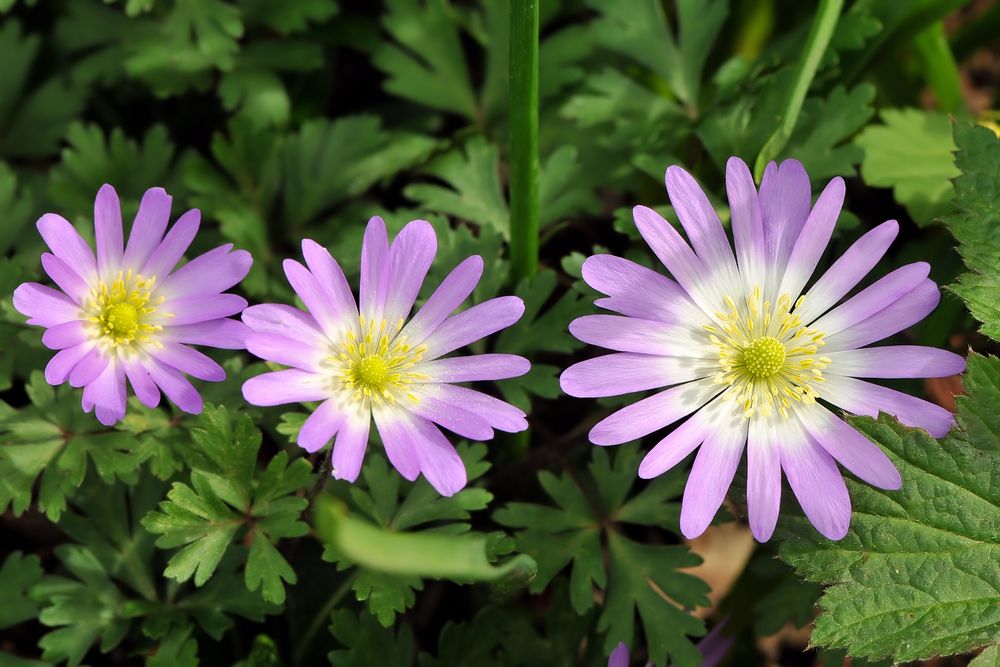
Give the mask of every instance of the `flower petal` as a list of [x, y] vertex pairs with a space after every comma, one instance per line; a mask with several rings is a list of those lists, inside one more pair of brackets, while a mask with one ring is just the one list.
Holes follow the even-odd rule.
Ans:
[[905, 425], [924, 429], [937, 438], [945, 437], [954, 422], [954, 418], [952, 414], [940, 406], [904, 393], [857, 379], [831, 374], [824, 374], [826, 381], [821, 385], [819, 391], [822, 398], [847, 411], [855, 414], [876, 417], [880, 411], [893, 415]]
[[859, 478], [877, 488], [895, 490], [901, 488], [902, 480], [896, 467], [881, 449], [841, 419], [822, 406], [814, 405], [806, 409], [798, 409], [796, 413], [803, 426], [812, 438], [842, 465]]
[[112, 426], [125, 416], [126, 408], [126, 389], [124, 369], [118, 364], [109, 364], [98, 378], [87, 386], [85, 391], [88, 395], [88, 402], [92, 402], [95, 415], [100, 423], [106, 426]]
[[97, 276], [97, 263], [92, 249], [71, 224], [64, 218], [56, 214], [49, 213], [42, 216], [36, 223], [38, 231], [53, 254], [74, 270], [83, 278], [89, 282]]
[[734, 281], [738, 279], [736, 262], [728, 239], [717, 214], [702, 189], [691, 175], [680, 167], [672, 166], [666, 170], [665, 180], [669, 198], [697, 256], [701, 259], [706, 268], [720, 276], [723, 280]]
[[780, 275], [786, 265], [796, 241], [808, 216], [811, 202], [811, 187], [809, 177], [802, 163], [792, 158], [777, 165], [773, 162], [768, 164], [763, 175], [758, 196], [761, 212], [767, 260], [775, 275]]
[[214, 382], [223, 381], [226, 376], [224, 369], [212, 359], [200, 352], [181, 344], [168, 341], [160, 341], [158, 346], [150, 346], [149, 353], [164, 364], [175, 369], [198, 379]]
[[42, 340], [43, 344], [50, 349], [59, 350], [76, 346], [88, 340], [89, 336], [87, 329], [84, 322], [80, 320], [72, 320], [49, 328], [43, 333]]
[[499, 331], [517, 322], [524, 312], [524, 303], [520, 298], [513, 296], [506, 296], [491, 299], [472, 307], [445, 320], [427, 340], [427, 357], [431, 359], [441, 356]]
[[433, 396], [438, 400], [462, 410], [470, 412], [485, 420], [492, 428], [506, 432], [513, 433], [525, 430], [528, 426], [525, 417], [525, 413], [518, 408], [501, 400], [478, 391], [455, 385], [447, 384], [428, 384], [421, 386], [421, 394]]
[[382, 319], [389, 286], [389, 248], [385, 224], [381, 217], [376, 216], [371, 218], [366, 228], [362, 246], [359, 299], [360, 303], [360, 312], [368, 321], [377, 322]]
[[290, 369], [265, 373], [249, 379], [242, 386], [243, 397], [250, 403], [259, 406], [270, 406], [294, 403], [324, 400], [329, 397], [331, 392], [322, 376], [296, 369]]
[[70, 321], [79, 319], [82, 315], [79, 306], [64, 294], [46, 286], [36, 283], [30, 282], [19, 285], [13, 293], [13, 305], [16, 310], [29, 318], [27, 323], [31, 325], [50, 327]]
[[739, 410], [734, 400], [727, 404], [728, 410], [720, 410], [715, 428], [708, 435], [699, 449], [686, 484], [682, 500], [680, 527], [682, 534], [690, 540], [701, 535], [711, 522], [721, 505], [730, 486], [747, 440], [748, 421]]
[[166, 338], [178, 343], [209, 346], [221, 349], [241, 350], [245, 348], [246, 339], [249, 334], [249, 328], [242, 322], [231, 319], [216, 319], [198, 323], [166, 327], [162, 335]]
[[769, 294], [769, 286], [766, 280], [768, 273], [767, 260], [762, 215], [758, 193], [748, 166], [740, 158], [732, 157], [727, 161], [726, 178], [727, 194], [731, 212], [734, 241], [739, 270], [745, 284], [752, 286], [759, 286]]
[[851, 517], [851, 503], [845, 483], [832, 457], [805, 433], [800, 433], [799, 437], [783, 442], [780, 450], [782, 467], [791, 488], [808, 519], [821, 534], [832, 540], [840, 540], [847, 534]]
[[842, 178], [836, 176], [826, 187], [818, 198], [803, 227], [794, 245], [777, 294], [788, 294], [794, 302], [815, 269], [830, 240], [834, 228], [841, 211], [845, 194], [845, 186]]
[[317, 322], [311, 315], [291, 306], [283, 304], [261, 304], [248, 307], [241, 313], [241, 319], [251, 330], [256, 332], [280, 335], [316, 347], [328, 344], [328, 340], [319, 328]]
[[251, 332], [246, 339], [247, 351], [262, 359], [312, 372], [319, 372], [322, 361], [329, 353], [280, 335], [265, 333]]
[[174, 271], [161, 285], [158, 292], [169, 299], [195, 295], [206, 295], [220, 293], [236, 285], [246, 277], [252, 265], [252, 257], [247, 251], [239, 250], [231, 252], [232, 244], [226, 244], [201, 255]]
[[412, 430], [409, 417], [405, 410], [391, 407], [387, 405], [381, 405], [371, 411], [373, 416], [387, 456], [391, 464], [406, 480], [414, 481], [421, 471], [417, 457], [416, 450], [419, 445]]
[[665, 437], [647, 453], [640, 464], [638, 471], [639, 478], [651, 479], [671, 469], [683, 460], [702, 443], [712, 429], [712, 419], [716, 417], [721, 401], [717, 400], [695, 413]]
[[629, 317], [599, 314], [582, 316], [570, 323], [569, 330], [580, 341], [615, 351], [667, 356], [675, 356], [699, 359], [717, 357], [717, 352], [708, 345], [708, 340], [698, 331], [691, 327]]
[[838, 375], [871, 378], [929, 378], [946, 377], [960, 374], [964, 371], [966, 363], [962, 356], [945, 350], [930, 347], [906, 345], [856, 349], [832, 352], [827, 355], [831, 360], [829, 368]]
[[388, 257], [389, 265], [388, 292], [386, 299], [384, 317], [391, 324], [406, 318], [411, 310], [436, 253], [437, 241], [433, 227], [427, 221], [415, 220], [407, 224], [399, 233], [391, 244]]
[[44, 373], [46, 381], [52, 385], [59, 385], [66, 381], [74, 367], [93, 349], [93, 343], [84, 343], [79, 345], [61, 350], [52, 357], [46, 366]]
[[917, 262], [899, 268], [886, 275], [847, 301], [817, 320], [812, 326], [827, 336], [831, 336], [854, 324], [861, 322], [896, 302], [926, 278], [930, 270], [930, 265], [925, 262]]
[[312, 240], [306, 239], [302, 243], [303, 256], [315, 282], [315, 289], [321, 293], [322, 306], [316, 306], [322, 310], [327, 331], [335, 336], [339, 335], [349, 326], [354, 326], [358, 319], [358, 309], [352, 292], [342, 269], [325, 248]]
[[164, 302], [157, 311], [157, 315], [169, 313], [172, 317], [163, 316], [161, 323], [165, 325], [174, 326], [199, 323], [207, 321], [229, 317], [241, 313], [247, 306], [247, 302], [244, 298], [234, 294], [225, 293], [179, 298]]
[[334, 436], [345, 422], [347, 416], [335, 399], [330, 398], [322, 402], [308, 417], [303, 424], [297, 436], [297, 444], [308, 452], [313, 453], [324, 447]]
[[667, 357], [643, 354], [617, 353], [589, 359], [570, 366], [560, 375], [560, 384], [564, 392], [574, 397], [599, 397], [614, 396], [668, 386], [702, 378], [717, 371], [717, 364], [680, 357]]
[[108, 184], [104, 184], [97, 193], [94, 206], [95, 238], [98, 271], [106, 280], [122, 269], [122, 260], [124, 249], [121, 209], [118, 196], [114, 188]]
[[414, 373], [425, 375], [427, 379], [418, 379], [417, 382], [438, 382], [449, 383], [496, 380], [522, 376], [530, 370], [530, 362], [523, 357], [507, 354], [482, 354], [438, 359], [418, 364], [410, 370]]
[[102, 374], [109, 364], [110, 360], [106, 353], [96, 346], [91, 348], [87, 354], [82, 358], [72, 370], [69, 376], [70, 385], [77, 388], [86, 386], [93, 382]]
[[609, 658], [608, 667], [629, 667], [629, 654], [627, 645], [623, 642], [619, 642]]
[[83, 304], [89, 295], [90, 287], [86, 281], [73, 269], [57, 256], [49, 253], [43, 253], [41, 259], [44, 270], [62, 291], [77, 304]]
[[134, 359], [126, 359], [122, 361], [127, 378], [139, 400], [146, 406], [150, 408], [155, 408], [159, 405], [160, 399], [160, 392], [148, 371], [138, 360]]
[[200, 395], [193, 385], [178, 371], [159, 362], [154, 358], [148, 358], [144, 365], [151, 378], [167, 398], [174, 404], [183, 411], [192, 414], [200, 414], [203, 408], [203, 401]]
[[674, 281], [653, 270], [625, 259], [610, 255], [594, 255], [586, 259], [582, 268], [583, 279], [594, 289], [608, 295], [609, 298], [596, 300], [597, 305], [631, 317], [668, 322], [707, 323], [704, 313], [692, 302], [688, 294]]
[[464, 463], [453, 446], [434, 424], [418, 417], [412, 419], [412, 432], [415, 439], [415, 453], [421, 472], [434, 489], [443, 496], [449, 497], [463, 489], [467, 483], [467, 474]]
[[589, 434], [590, 442], [599, 445], [616, 445], [635, 440], [667, 426], [701, 407], [722, 390], [712, 379], [704, 379], [673, 387], [632, 404], [613, 413], [593, 427]]
[[920, 321], [936, 308], [940, 300], [940, 291], [934, 282], [927, 279], [886, 308], [866, 319], [826, 338], [826, 344], [823, 350], [827, 354], [837, 351], [859, 348], [888, 337]]
[[295, 260], [286, 259], [283, 263], [284, 272], [293, 289], [302, 301], [325, 335], [333, 339], [339, 338], [346, 327], [355, 325], [356, 319], [354, 312], [339, 309], [338, 304], [329, 298], [330, 290], [324, 287], [308, 269]]
[[483, 273], [483, 260], [479, 255], [469, 257], [452, 270], [404, 328], [400, 334], [408, 339], [412, 345], [419, 345], [445, 321], [448, 316], [464, 302], [476, 287]]
[[[637, 206], [633, 208], [634, 221], [638, 230], [657, 257], [681, 286], [704, 311], [711, 312], [709, 308], [713, 302], [710, 283], [707, 279], [705, 266], [670, 223], [653, 210], [644, 206]], [[706, 293], [705, 287], [709, 288]]]
[[162, 281], [173, 269], [180, 260], [194, 239], [200, 226], [200, 210], [192, 209], [182, 215], [169, 230], [163, 240], [150, 255], [141, 270], [141, 274], [148, 278], [155, 277]]
[[780, 509], [781, 481], [780, 448], [782, 443], [774, 428], [769, 427], [768, 420], [759, 418], [750, 420], [747, 444], [747, 507], [751, 531], [755, 539], [762, 543], [769, 540], [775, 528]]
[[489, 440], [494, 436], [494, 432], [487, 421], [473, 412], [452, 402], [440, 400], [431, 392], [415, 391], [418, 401], [414, 403], [407, 403], [405, 407], [414, 414], [437, 424], [463, 437], [473, 440]]
[[172, 198], [163, 188], [155, 187], [147, 190], [142, 197], [125, 249], [123, 263], [125, 267], [139, 269], [144, 265], [163, 238], [170, 217]]
[[900, 225], [894, 220], [890, 220], [869, 231], [855, 242], [813, 285], [806, 294], [803, 304], [796, 311], [804, 322], [810, 323], [836, 303], [860, 282], [865, 277], [884, 255], [897, 235]]
[[369, 437], [371, 416], [367, 413], [347, 417], [338, 430], [334, 444], [331, 458], [332, 476], [337, 479], [342, 479], [353, 483], [357, 478], [361, 469]]

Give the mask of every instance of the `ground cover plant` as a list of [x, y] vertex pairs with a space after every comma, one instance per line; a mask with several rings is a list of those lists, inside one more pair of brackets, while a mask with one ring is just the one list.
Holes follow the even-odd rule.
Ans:
[[0, 0], [0, 374], [0, 667], [63, 665], [405, 666], [1000, 665], [1000, 31], [1000, 4], [986, 0], [496, 0]]

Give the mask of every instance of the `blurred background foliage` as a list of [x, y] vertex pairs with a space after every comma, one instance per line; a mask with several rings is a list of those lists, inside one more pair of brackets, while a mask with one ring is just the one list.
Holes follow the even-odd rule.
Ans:
[[[818, 189], [836, 175], [848, 179], [848, 201], [833, 244], [837, 252], [884, 218], [900, 219], [904, 232], [883, 269], [929, 258], [937, 283], [952, 284], [963, 268], [950, 233], [938, 221], [956, 213], [953, 120], [1000, 129], [1000, 4], [977, 0], [859, 0], [818, 3], [836, 10], [828, 45], [815, 51], [815, 72], [804, 72], [818, 5], [787, 0], [544, 0], [540, 6], [541, 271], [533, 280], [510, 284], [507, 115], [509, 11], [507, 0], [0, 0], [0, 249], [0, 295], [40, 275], [34, 220], [45, 211], [60, 211], [87, 236], [94, 192], [106, 181], [118, 188], [129, 219], [146, 188], [162, 184], [174, 197], [175, 213], [197, 206], [206, 221], [196, 251], [229, 241], [254, 253], [254, 268], [241, 288], [252, 302], [292, 300], [279, 266], [305, 236], [323, 243], [355, 276], [361, 234], [369, 215], [383, 214], [392, 232], [414, 217], [428, 218], [439, 232], [440, 251], [426, 286], [432, 287], [464, 256], [481, 254], [487, 268], [474, 302], [511, 290], [526, 299], [527, 315], [491, 347], [532, 358], [533, 372], [498, 389], [532, 415], [532, 439], [462, 447], [473, 485], [451, 499], [436, 497], [425, 482], [405, 483], [373, 454], [357, 487], [331, 482], [324, 493], [379, 530], [479, 535], [491, 562], [518, 552], [534, 557], [538, 576], [466, 588], [418, 574], [384, 573], [307, 539], [310, 501], [327, 474], [321, 457], [302, 459], [293, 439], [304, 417], [243, 406], [238, 382], [262, 367], [241, 354], [224, 355], [231, 379], [203, 389], [210, 408], [201, 418], [131, 405], [129, 417], [111, 432], [79, 413], [73, 392], [46, 386], [39, 373], [47, 353], [5, 296], [0, 304], [0, 511], [0, 664], [313, 665], [329, 660], [336, 665], [601, 665], [618, 640], [659, 664], [694, 665], [705, 619], [735, 613], [732, 664], [844, 664], [844, 651], [803, 649], [820, 586], [800, 581], [767, 544], [753, 549], [744, 528], [729, 522], [695, 544], [684, 544], [677, 531], [680, 473], [646, 483], [635, 479], [639, 448], [591, 452], [585, 433], [614, 400], [587, 407], [559, 397], [557, 372], [581, 346], [565, 330], [570, 319], [591, 309], [592, 293], [579, 279], [583, 257], [603, 248], [652, 264], [630, 221], [630, 208], [640, 202], [671, 216], [661, 181], [667, 164], [682, 164], [703, 183], [725, 222], [724, 162], [733, 154], [760, 168], [762, 156], [801, 159]], [[935, 314], [905, 336], [908, 341], [957, 349], [993, 350], [960, 300], [948, 294]], [[903, 385], [953, 407], [954, 379]]]

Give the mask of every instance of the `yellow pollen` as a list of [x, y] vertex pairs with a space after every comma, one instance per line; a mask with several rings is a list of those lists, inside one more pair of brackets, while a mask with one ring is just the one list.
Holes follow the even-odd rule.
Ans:
[[353, 364], [351, 371], [354, 377], [355, 383], [365, 387], [372, 391], [380, 391], [389, 377], [390, 369], [384, 358], [378, 355], [369, 355], [362, 358]]
[[755, 340], [742, 352], [742, 363], [748, 374], [752, 377], [759, 379], [769, 378], [777, 374], [783, 368], [786, 357], [786, 349], [776, 338], [766, 336]]
[[715, 374], [715, 382], [728, 386], [725, 400], [736, 400], [747, 419], [755, 414], [767, 417], [775, 412], [788, 419], [793, 402], [813, 403], [819, 395], [815, 386], [825, 381], [822, 372], [832, 361], [827, 357], [817, 356], [818, 349], [824, 345], [824, 334], [806, 326], [796, 311], [802, 307], [803, 297], [794, 301], [787, 295], [780, 295], [776, 301], [765, 300], [761, 289], [757, 286], [741, 301], [728, 296], [723, 299], [725, 309], [716, 313], [717, 323], [705, 327], [708, 339], [718, 352], [719, 371]]
[[163, 300], [163, 296], [155, 300], [152, 296], [155, 282], [153, 278], [148, 279], [130, 270], [126, 272], [119, 272], [113, 280], [100, 282], [97, 287], [91, 290], [90, 298], [85, 305], [89, 321], [95, 326], [96, 334], [104, 345], [112, 348], [127, 347], [136, 342], [151, 342], [151, 335], [162, 330], [162, 326], [149, 323], [158, 306]]
[[332, 346], [330, 355], [325, 362], [331, 373], [331, 381], [334, 389], [346, 391], [349, 399], [362, 404], [396, 403], [402, 397], [417, 403], [417, 397], [410, 389], [409, 384], [426, 379], [426, 375], [412, 370], [427, 350], [425, 345], [412, 346], [400, 332], [404, 324], [402, 320], [392, 324], [385, 320], [376, 322], [363, 317], [359, 319], [358, 327], [349, 329], [339, 341]]

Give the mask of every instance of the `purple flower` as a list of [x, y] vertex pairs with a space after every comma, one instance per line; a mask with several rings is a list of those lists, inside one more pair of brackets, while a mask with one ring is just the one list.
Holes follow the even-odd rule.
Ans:
[[747, 505], [753, 536], [764, 542], [772, 535], [779, 511], [782, 470], [810, 522], [828, 539], [841, 539], [850, 523], [850, 498], [836, 463], [878, 488], [898, 489], [901, 475], [882, 451], [816, 399], [852, 413], [875, 416], [882, 410], [939, 438], [951, 428], [952, 414], [935, 404], [855, 378], [916, 378], [948, 376], [963, 371], [964, 358], [943, 350], [913, 346], [863, 347], [915, 324], [935, 308], [941, 295], [928, 276], [929, 264], [919, 262], [899, 268], [837, 306], [880, 260], [899, 230], [896, 221], [887, 221], [864, 235], [806, 290], [806, 285], [830, 239], [845, 197], [842, 178], [831, 180], [812, 208], [809, 179], [801, 163], [793, 160], [768, 165], [758, 193], [746, 164], [732, 157], [726, 173], [736, 255], [711, 204], [690, 174], [675, 166], [666, 171], [669, 197], [691, 245], [665, 220], [648, 207], [636, 206], [633, 217], [641, 234], [675, 279], [609, 254], [589, 257], [582, 268], [586, 283], [608, 296], [595, 303], [619, 314], [579, 317], [569, 329], [579, 339], [617, 352], [573, 365], [561, 375], [564, 391], [578, 397], [604, 397], [670, 386], [607, 417], [593, 428], [589, 438], [597, 445], [614, 445], [635, 440], [692, 415], [652, 448], [640, 465], [639, 476], [650, 479], [673, 467], [700, 445], [683, 497], [681, 531], [690, 538], [702, 533], [719, 509], [747, 445]]
[[124, 416], [126, 408], [126, 378], [143, 405], [157, 407], [161, 391], [185, 412], [198, 413], [202, 408], [202, 398], [183, 373], [208, 381], [223, 381], [226, 372], [210, 358], [187, 346], [191, 344], [242, 350], [246, 331], [243, 323], [225, 318], [240, 312], [247, 304], [241, 296], [222, 293], [245, 278], [253, 260], [247, 251], [231, 252], [232, 244], [221, 246], [173, 270], [199, 230], [200, 214], [196, 208], [185, 213], [166, 234], [172, 199], [161, 187], [147, 190], [142, 199], [126, 245], [123, 241], [122, 215], [115, 188], [106, 184], [97, 192], [94, 215], [97, 256], [67, 220], [53, 212], [40, 217], [36, 226], [51, 252], [42, 254], [42, 266], [61, 291], [31, 282], [20, 285], [13, 294], [14, 307], [29, 318], [28, 324], [45, 327], [42, 342], [57, 352], [45, 368], [45, 379], [54, 386], [69, 380], [72, 387], [83, 387], [82, 404], [85, 413], [93, 410], [101, 424], [112, 425]]
[[[702, 655], [701, 667], [716, 667], [725, 657], [733, 643], [734, 638], [723, 633], [728, 623], [728, 617], [726, 617], [698, 642], [697, 648]], [[608, 667], [629, 667], [629, 651], [627, 646], [624, 642], [620, 642], [609, 657]], [[646, 667], [651, 667], [653, 663], [649, 662]]]
[[464, 463], [436, 424], [472, 440], [491, 439], [495, 429], [513, 433], [527, 428], [524, 412], [494, 397], [451, 383], [519, 377], [530, 369], [526, 358], [499, 353], [450, 358], [440, 357], [513, 324], [521, 317], [525, 305], [516, 297], [494, 298], [455, 315], [450, 315], [470, 295], [481, 277], [484, 262], [477, 256], [469, 257], [455, 268], [408, 323], [407, 319], [438, 247], [432, 225], [419, 219], [406, 225], [390, 246], [383, 221], [375, 216], [367, 226], [361, 253], [360, 312], [341, 268], [325, 248], [308, 239], [302, 243], [306, 266], [288, 259], [283, 266], [289, 282], [309, 312], [281, 304], [254, 305], [242, 314], [250, 330], [246, 348], [257, 356], [292, 368], [255, 377], [243, 384], [243, 396], [252, 404], [265, 406], [312, 401], [322, 402], [304, 423], [298, 436], [298, 445], [314, 453], [337, 435], [332, 454], [333, 476], [353, 482], [358, 477], [373, 417], [390, 463], [411, 482], [421, 473], [439, 493], [450, 496], [463, 488], [467, 480]]

